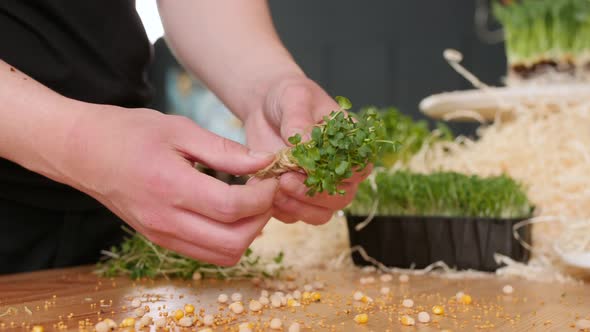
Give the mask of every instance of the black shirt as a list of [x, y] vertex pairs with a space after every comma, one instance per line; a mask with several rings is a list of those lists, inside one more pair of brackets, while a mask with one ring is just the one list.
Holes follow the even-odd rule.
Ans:
[[[143, 107], [149, 102], [150, 90], [146, 77], [146, 70], [151, 58], [151, 47], [135, 8], [135, 0], [0, 0], [0, 58], [46, 86], [67, 97], [87, 102], [117, 105], [127, 107]], [[0, 198], [36, 207], [61, 210], [83, 210], [100, 206], [95, 200], [71, 188], [29, 171], [7, 160], [0, 158]]]

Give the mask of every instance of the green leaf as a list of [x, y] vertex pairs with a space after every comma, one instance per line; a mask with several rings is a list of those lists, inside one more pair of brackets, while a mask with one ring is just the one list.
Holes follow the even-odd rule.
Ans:
[[297, 133], [297, 134], [294, 135], [288, 138], [289, 143], [293, 144], [291, 145], [296, 145], [300, 143], [301, 141], [301, 135]]
[[312, 132], [311, 136], [312, 140], [316, 141], [320, 141], [322, 138], [322, 130], [318, 127], [314, 127], [312, 131]]
[[338, 104], [339, 104], [340, 108], [344, 110], [348, 110], [352, 108], [352, 104], [348, 98], [340, 96], [336, 96], [335, 99]]
[[335, 172], [338, 175], [343, 175], [348, 170], [349, 164], [347, 161], [343, 161], [336, 167]]

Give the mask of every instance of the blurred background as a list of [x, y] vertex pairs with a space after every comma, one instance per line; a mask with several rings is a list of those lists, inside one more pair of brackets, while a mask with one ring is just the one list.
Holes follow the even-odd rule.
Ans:
[[[464, 65], [488, 84], [499, 85], [506, 69], [503, 45], [497, 34], [498, 25], [489, 17], [489, 0], [420, 0], [406, 1], [374, 0], [369, 3], [352, 0], [304, 0], [290, 1], [270, 0], [269, 2], [276, 27], [283, 41], [307, 75], [316, 81], [332, 95], [348, 96], [356, 108], [363, 106], [395, 106], [402, 112], [417, 119], [424, 118], [417, 108], [420, 100], [432, 94], [470, 88], [469, 84], [449, 67], [441, 54], [445, 48], [456, 48], [464, 54]], [[156, 91], [152, 107], [166, 113], [182, 114], [188, 116], [204, 127], [226, 137], [244, 143], [244, 137], [238, 120], [196, 79], [188, 76], [169, 51], [162, 37], [163, 33], [155, 2], [151, 0], [137, 0], [137, 8], [156, 51], [149, 75]], [[456, 134], [473, 136], [476, 125], [471, 123], [451, 123], [450, 126]]]

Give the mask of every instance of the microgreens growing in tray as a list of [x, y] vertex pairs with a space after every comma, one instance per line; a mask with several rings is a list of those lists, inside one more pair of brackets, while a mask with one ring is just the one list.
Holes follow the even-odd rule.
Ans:
[[136, 279], [146, 277], [150, 278], [165, 277], [177, 277], [185, 279], [194, 278], [194, 276], [219, 279], [237, 279], [258, 277], [263, 278], [275, 278], [285, 269], [282, 263], [284, 253], [278, 253], [273, 259], [265, 260], [253, 253], [251, 249], [247, 250], [240, 261], [233, 267], [222, 267], [192, 259], [161, 247], [151, 242], [140, 234], [126, 228], [124, 229], [131, 235], [118, 247], [113, 247], [108, 251], [103, 251], [104, 259], [98, 265], [96, 272], [101, 276], [110, 277], [122, 275]]
[[[403, 215], [422, 216], [471, 217], [506, 218], [519, 218], [532, 216], [533, 208], [521, 184], [506, 175], [487, 177], [472, 176], [453, 172], [437, 172], [430, 174], [422, 174], [405, 171], [399, 171], [392, 173], [385, 171], [375, 172], [374, 186], [368, 181], [361, 183], [354, 201], [348, 208], [348, 212], [353, 215], [369, 215], [374, 211], [376, 215], [389, 216], [399, 216]], [[379, 203], [375, 212], [375, 202]]]
[[312, 197], [317, 193], [326, 192], [331, 195], [336, 194], [344, 194], [344, 191], [338, 188], [345, 179], [352, 177], [354, 172], [362, 172], [367, 166], [375, 161], [382, 144], [396, 144], [384, 139], [383, 123], [376, 111], [364, 112], [360, 117], [345, 112], [353, 107], [351, 103], [346, 97], [335, 97], [341, 110], [333, 111], [311, 130], [310, 139], [304, 142], [300, 134], [296, 134], [288, 139], [293, 146], [279, 152], [274, 163], [256, 175], [263, 178], [278, 176], [289, 171], [300, 171], [307, 175], [305, 185], [309, 188], [307, 194]]
[[519, 71], [539, 69], [544, 66], [553, 66], [560, 70], [569, 70], [573, 66], [577, 66], [582, 70], [587, 64], [590, 51], [590, 2], [585, 0], [496, 0], [493, 4], [494, 15], [503, 26], [505, 34], [506, 50], [509, 64]]

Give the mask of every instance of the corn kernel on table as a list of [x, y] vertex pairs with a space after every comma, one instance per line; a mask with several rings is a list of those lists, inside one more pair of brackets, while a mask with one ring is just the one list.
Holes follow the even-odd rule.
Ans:
[[[270, 319], [278, 318], [282, 321], [282, 331], [288, 331], [292, 322], [299, 322], [302, 331], [480, 331], [577, 331], [576, 322], [582, 319], [590, 319], [590, 285], [537, 283], [519, 279], [507, 279], [496, 277], [465, 279], [452, 279], [433, 276], [410, 276], [406, 283], [395, 274], [386, 278], [376, 273], [367, 273], [359, 270], [307, 272], [286, 283], [291, 289], [296, 286], [304, 296], [276, 309], [270, 303], [257, 312], [249, 311], [249, 300], [259, 298], [263, 287], [250, 281], [180, 280], [145, 280], [133, 281], [126, 278], [99, 278], [92, 274], [92, 266], [4, 276], [0, 277], [0, 331], [30, 331], [37, 326], [42, 326], [44, 331], [93, 331], [97, 322], [109, 318], [120, 324], [125, 318], [136, 317], [138, 298], [141, 302], [140, 308], [155, 319], [168, 313], [168, 322], [173, 322], [177, 330], [198, 331], [205, 328], [202, 317], [206, 314], [214, 315], [215, 321], [212, 331], [237, 331], [240, 323], [249, 322], [252, 331], [270, 331]], [[178, 309], [182, 310], [187, 303], [195, 307], [196, 324], [188, 328], [180, 327], [172, 316]], [[245, 311], [237, 315], [228, 307], [232, 293], [241, 293]], [[429, 323], [420, 323], [418, 312], [427, 312], [430, 319]], [[228, 303], [220, 304], [217, 300], [220, 293], [226, 293], [230, 298]], [[367, 323], [355, 323], [355, 315], [366, 314]], [[460, 290], [470, 297], [470, 302], [456, 296]], [[433, 313], [433, 306], [441, 306], [444, 312], [439, 315]], [[313, 296], [305, 294], [305, 284]], [[414, 326], [404, 326], [412, 320]], [[144, 330], [156, 330], [153, 325]], [[285, 294], [292, 291], [284, 289]]]

